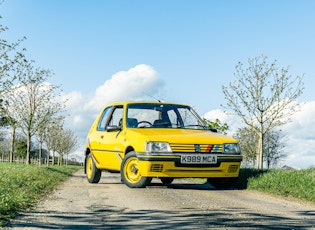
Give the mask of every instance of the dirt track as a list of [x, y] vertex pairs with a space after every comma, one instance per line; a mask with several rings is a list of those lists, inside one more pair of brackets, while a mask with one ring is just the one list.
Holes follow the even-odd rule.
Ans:
[[143, 189], [131, 189], [120, 183], [120, 174], [103, 173], [102, 178], [99, 184], [88, 184], [82, 169], [71, 178], [32, 211], [20, 215], [10, 226], [14, 229], [207, 229], [211, 228], [222, 229], [315, 229], [315, 204], [300, 202], [272, 196], [257, 192], [242, 190], [216, 190], [208, 184], [191, 184], [183, 180], [176, 180], [168, 187], [162, 185], [159, 180], [152, 180], [153, 184]]

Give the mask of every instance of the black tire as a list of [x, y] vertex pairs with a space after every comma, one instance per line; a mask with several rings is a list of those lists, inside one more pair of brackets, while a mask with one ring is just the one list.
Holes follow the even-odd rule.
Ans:
[[89, 154], [86, 159], [85, 169], [86, 171], [86, 176], [89, 183], [98, 183], [100, 181], [101, 175], [101, 170], [97, 168], [94, 162], [93, 158], [91, 154]]
[[238, 177], [234, 177], [236, 178], [209, 178], [207, 179], [208, 183], [215, 187], [219, 189], [224, 189], [232, 187], [235, 185], [238, 179]]
[[175, 178], [166, 177], [161, 177], [163, 178], [160, 178], [162, 183], [164, 184], [162, 185], [167, 185], [172, 183], [174, 179]]
[[152, 178], [150, 177], [144, 177], [141, 175], [141, 171], [138, 164], [138, 159], [135, 152], [129, 152], [124, 158], [121, 165], [121, 179], [124, 184], [131, 188], [141, 188], [145, 187], [151, 183]]

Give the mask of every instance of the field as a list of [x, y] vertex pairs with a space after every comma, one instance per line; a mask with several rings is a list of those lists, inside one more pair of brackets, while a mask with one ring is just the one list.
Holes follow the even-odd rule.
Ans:
[[[5, 225], [7, 221], [15, 216], [18, 212], [32, 207], [40, 200], [44, 198], [49, 193], [59, 184], [64, 181], [76, 171], [82, 167], [75, 166], [42, 166], [18, 164], [0, 163], [0, 227]], [[273, 194], [298, 198], [304, 200], [315, 202], [315, 168], [300, 170], [282, 170], [278, 169], [266, 170], [242, 169], [240, 177], [235, 189], [248, 189], [257, 190]], [[200, 179], [199, 182], [205, 181]]]

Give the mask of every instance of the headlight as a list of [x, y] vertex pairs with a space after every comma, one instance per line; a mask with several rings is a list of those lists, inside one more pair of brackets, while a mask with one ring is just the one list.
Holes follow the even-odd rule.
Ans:
[[231, 144], [224, 144], [223, 147], [223, 153], [228, 154], [240, 154], [241, 152], [241, 150], [238, 144], [234, 143], [229, 143]]
[[171, 150], [170, 146], [168, 142], [146, 142], [146, 147], [145, 145], [146, 152], [171, 152]]

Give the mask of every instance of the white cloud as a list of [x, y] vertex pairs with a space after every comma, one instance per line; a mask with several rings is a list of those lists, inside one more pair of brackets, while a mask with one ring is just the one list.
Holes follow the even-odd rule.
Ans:
[[[298, 112], [292, 116], [292, 122], [280, 127], [285, 138], [284, 137], [286, 148], [285, 146], [285, 151], [287, 154], [287, 158], [281, 162], [281, 165], [288, 165], [295, 168], [307, 168], [315, 165], [315, 100], [310, 102], [306, 102], [299, 112]], [[242, 122], [240, 118], [234, 115], [228, 115], [221, 110], [213, 110], [206, 113], [204, 117], [210, 120], [214, 120], [217, 118], [223, 123], [227, 123], [230, 129], [229, 134], [230, 135], [234, 134], [237, 129], [243, 126]]]
[[152, 95], [153, 96], [159, 93], [160, 89], [163, 85], [163, 82], [159, 78], [158, 74], [153, 68], [147, 65], [142, 64], [136, 66], [132, 68], [127, 71], [121, 71], [113, 75], [110, 80], [105, 81], [105, 83], [97, 88], [95, 94], [94, 98], [90, 101], [88, 105], [93, 108], [100, 109], [107, 103], [115, 101], [140, 100], [147, 97], [146, 94]]
[[80, 92], [76, 91], [64, 94], [63, 97], [67, 99], [67, 111], [69, 115], [66, 119], [66, 125], [72, 129], [78, 137], [79, 141], [82, 145], [75, 154], [82, 154], [84, 147], [85, 139], [91, 125], [97, 115], [106, 104], [112, 102], [116, 101], [139, 100], [153, 100], [146, 95], [154, 97], [159, 97], [159, 93], [161, 93], [164, 86], [163, 82], [159, 77], [158, 73], [150, 66], [142, 64], [134, 67], [126, 71], [122, 71], [118, 72], [112, 76], [96, 89], [94, 93], [90, 95], [84, 95]]
[[298, 168], [306, 168], [311, 166], [315, 166], [315, 101], [305, 103], [301, 110], [292, 116], [292, 122], [289, 123], [282, 127], [283, 132], [287, 138], [286, 147], [286, 151], [289, 156], [286, 162], [286, 164], [294, 166]]

